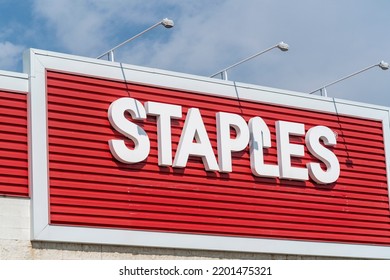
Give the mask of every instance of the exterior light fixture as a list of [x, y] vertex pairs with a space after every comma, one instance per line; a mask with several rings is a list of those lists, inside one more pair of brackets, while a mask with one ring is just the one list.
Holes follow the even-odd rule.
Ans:
[[328, 87], [332, 85], [337, 83], [354, 76], [368, 70], [377, 66], [381, 68], [383, 70], [388, 70], [389, 68], [389, 63], [382, 61], [381, 62], [370, 66], [358, 71], [339, 79], [333, 82], [327, 84], [308, 93], [311, 94], [312, 94], [318, 91], [320, 91], [321, 95], [326, 96], [327, 96], [326, 87]]
[[171, 28], [175, 25], [174, 24], [173, 20], [166, 18], [163, 19], [145, 30], [130, 38], [111, 49], [109, 50], [97, 57], [97, 59], [99, 59], [106, 55], [108, 55], [109, 59], [112, 61], [114, 61], [114, 50], [115, 50], [125, 44], [135, 39], [154, 28], [160, 25], [162, 25], [166, 28]]
[[277, 48], [284, 52], [289, 50], [289, 45], [283, 42], [281, 42], [267, 49], [257, 53], [234, 64], [221, 70], [210, 76], [211, 78], [221, 74], [223, 79], [226, 80], [228, 80], [227, 75], [227, 70], [228, 70], [241, 64], [256, 57], [265, 53], [273, 49]]

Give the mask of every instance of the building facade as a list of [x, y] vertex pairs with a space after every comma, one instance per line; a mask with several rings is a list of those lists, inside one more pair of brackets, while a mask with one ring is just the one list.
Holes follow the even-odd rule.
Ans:
[[345, 258], [390, 258], [390, 222], [388, 185], [389, 159], [389, 108], [382, 107], [270, 88], [263, 87], [38, 50], [28, 50], [24, 58], [24, 73], [0, 72], [0, 162], [0, 213], [2, 220], [0, 227], [0, 259], [21, 259], [210, 258], [282, 259]]

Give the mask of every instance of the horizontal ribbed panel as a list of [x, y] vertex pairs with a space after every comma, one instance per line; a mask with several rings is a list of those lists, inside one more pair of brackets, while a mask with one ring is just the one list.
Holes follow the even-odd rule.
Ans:
[[[382, 122], [258, 103], [190, 93], [54, 72], [48, 72], [48, 114], [49, 136], [50, 200], [50, 223], [58, 225], [73, 225], [141, 230], [234, 236], [341, 242], [361, 244], [381, 244], [390, 245], [390, 220]], [[155, 116], [143, 121], [134, 121], [145, 129], [151, 141], [151, 153], [143, 163], [128, 165], [116, 161], [109, 151], [108, 140], [125, 138], [110, 127], [107, 116], [108, 105], [119, 98], [129, 96], [143, 102], [152, 101], [181, 105], [183, 109], [183, 119], [172, 121], [172, 145], [174, 157], [188, 108], [199, 108], [216, 155], [215, 112], [229, 112], [241, 115], [248, 121], [252, 117], [261, 115], [271, 130], [273, 146], [264, 157], [267, 163], [276, 163], [275, 121], [280, 120], [304, 123], [307, 130], [316, 125], [325, 125], [338, 133], [337, 145], [333, 149], [341, 164], [341, 174], [336, 183], [328, 186], [318, 186], [312, 181], [303, 182], [255, 177], [251, 173], [248, 149], [233, 154], [233, 173], [205, 172], [202, 160], [191, 156], [186, 168], [158, 167], [157, 162], [157, 130]], [[305, 167], [307, 162], [318, 161], [305, 149], [305, 158], [293, 161], [294, 166]], [[293, 142], [304, 143], [301, 137], [291, 137]]]
[[0, 90], [0, 175], [0, 195], [28, 197], [29, 195], [28, 182], [28, 156], [27, 123], [27, 94], [21, 93], [15, 93], [3, 91]]

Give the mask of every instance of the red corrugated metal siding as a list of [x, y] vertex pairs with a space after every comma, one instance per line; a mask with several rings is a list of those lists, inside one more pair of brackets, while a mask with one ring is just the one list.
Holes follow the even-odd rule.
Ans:
[[[386, 169], [382, 126], [381, 122], [244, 101], [201, 95], [175, 90], [164, 89], [48, 71], [49, 162], [50, 174], [50, 224], [73, 225], [141, 230], [252, 237], [390, 245], [390, 221]], [[233, 172], [228, 174], [206, 172], [200, 159], [190, 158], [186, 168], [158, 167], [157, 162], [156, 122], [154, 116], [138, 123], [146, 130], [151, 141], [151, 152], [147, 160], [139, 164], [125, 165], [113, 159], [108, 147], [108, 140], [124, 138], [110, 127], [107, 116], [108, 106], [116, 99], [129, 96], [142, 102], [153, 101], [183, 105], [183, 119], [172, 122], [173, 157], [175, 152], [188, 108], [195, 107], [200, 109], [212, 144], [216, 150], [215, 113], [221, 111], [240, 114], [247, 120], [254, 116], [261, 116], [271, 129], [273, 145], [266, 157], [266, 161], [276, 163], [275, 120], [283, 120], [305, 123], [306, 130], [315, 125], [326, 125], [338, 133], [338, 143], [334, 150], [341, 164], [341, 176], [334, 185], [319, 187], [313, 181], [302, 182], [254, 177], [251, 172], [248, 151], [233, 153]], [[304, 167], [308, 161], [315, 161], [306, 150], [306, 158], [294, 161], [294, 165]], [[303, 139], [296, 137], [292, 140], [303, 144]]]
[[0, 177], [0, 195], [29, 197], [28, 178], [28, 151], [27, 128], [27, 94], [9, 92], [0, 90]]

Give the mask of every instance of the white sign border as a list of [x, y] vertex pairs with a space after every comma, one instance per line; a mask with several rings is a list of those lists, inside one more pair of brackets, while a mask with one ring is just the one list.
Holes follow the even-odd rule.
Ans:
[[282, 254], [329, 256], [363, 258], [378, 258], [390, 259], [390, 247], [324, 242], [312, 242], [271, 239], [230, 237], [207, 235], [171, 233], [68, 226], [55, 226], [49, 224], [49, 206], [47, 108], [42, 104], [47, 104], [46, 87], [46, 70], [49, 69], [117, 80], [125, 80], [142, 84], [185, 90], [200, 93], [236, 99], [239, 95], [240, 100], [247, 100], [330, 113], [334, 113], [382, 121], [384, 134], [387, 171], [387, 175], [389, 179], [389, 154], [390, 150], [389, 125], [390, 113], [389, 108], [306, 94], [227, 81], [124, 64], [33, 49], [29, 49], [24, 55], [24, 71], [29, 74], [30, 86], [29, 139], [30, 161], [30, 190], [32, 194], [31, 212], [32, 210], [31, 235], [31, 240], [65, 242], [106, 244], [208, 250], [214, 250]]
[[13, 92], [14, 93], [27, 94], [29, 89], [28, 84], [28, 75], [23, 73], [12, 72], [8, 71], [2, 71], [1, 69], [0, 74], [0, 90], [9, 91]]

